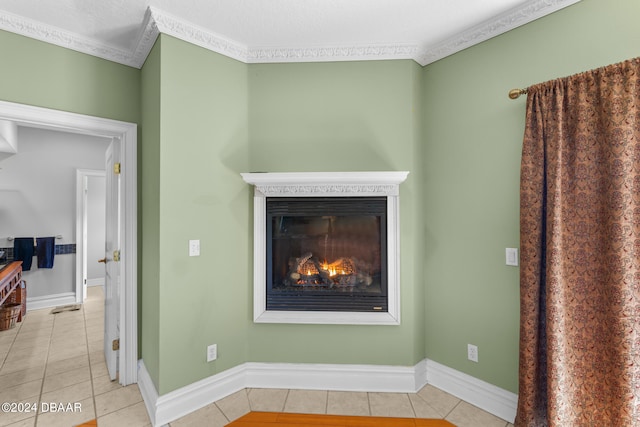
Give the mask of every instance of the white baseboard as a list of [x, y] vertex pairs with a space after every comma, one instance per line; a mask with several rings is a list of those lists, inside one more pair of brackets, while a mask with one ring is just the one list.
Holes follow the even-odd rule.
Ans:
[[74, 304], [76, 303], [76, 296], [75, 292], [70, 292], [58, 294], [34, 297], [27, 297], [27, 311], [42, 309], [46, 308], [55, 307], [63, 305]]
[[97, 286], [103, 286], [105, 282], [105, 281], [104, 277], [101, 278], [87, 279], [87, 285], [88, 287]]
[[481, 380], [431, 360], [427, 360], [427, 383], [505, 420], [513, 423], [516, 415], [518, 395]]
[[245, 363], [161, 396], [159, 396], [142, 360], [139, 363], [138, 384], [153, 425], [161, 426], [245, 388], [277, 388], [346, 391], [393, 392], [414, 393], [426, 384], [426, 360], [412, 367], [365, 365], [295, 364], [263, 363]]
[[425, 359], [412, 367], [369, 365], [302, 364], [256, 363], [248, 362], [163, 395], [159, 396], [142, 360], [139, 361], [138, 384], [153, 426], [162, 426], [245, 388], [307, 389], [312, 390], [414, 393], [428, 383], [506, 420], [513, 422], [517, 400], [517, 395], [435, 362]]

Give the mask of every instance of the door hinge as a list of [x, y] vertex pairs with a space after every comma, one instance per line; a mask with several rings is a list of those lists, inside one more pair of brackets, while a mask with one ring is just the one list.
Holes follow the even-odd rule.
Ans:
[[120, 347], [120, 340], [118, 339], [116, 339], [112, 341], [112, 350], [114, 351], [118, 351]]
[[113, 261], [117, 262], [120, 261], [120, 252], [119, 250], [115, 250], [113, 253]]
[[121, 163], [117, 162], [119, 163], [114, 163], [114, 174], [119, 175], [121, 172]]

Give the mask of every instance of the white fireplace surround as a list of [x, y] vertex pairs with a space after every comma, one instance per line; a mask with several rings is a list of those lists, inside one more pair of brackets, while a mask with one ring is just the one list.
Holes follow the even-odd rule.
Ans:
[[[399, 185], [406, 180], [409, 171], [383, 171], [381, 172], [298, 172], [276, 173], [241, 173], [244, 181], [255, 186], [254, 193], [254, 322], [259, 323], [333, 324], [372, 325], [400, 325], [400, 279], [399, 220]], [[266, 197], [387, 197], [387, 230], [388, 312], [333, 312], [311, 311], [284, 311], [266, 310]]]

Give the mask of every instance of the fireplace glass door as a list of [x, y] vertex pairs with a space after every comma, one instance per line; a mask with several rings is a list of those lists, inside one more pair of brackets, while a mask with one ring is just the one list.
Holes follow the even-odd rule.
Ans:
[[355, 311], [366, 312], [387, 311], [387, 220], [387, 197], [312, 197], [284, 198], [267, 198], [266, 283], [266, 310], [312, 311]]

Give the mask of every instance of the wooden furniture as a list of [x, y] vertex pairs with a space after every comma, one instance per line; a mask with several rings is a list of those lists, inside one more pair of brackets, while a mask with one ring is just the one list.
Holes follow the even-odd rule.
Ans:
[[26, 300], [25, 293], [22, 289], [22, 261], [14, 261], [3, 268], [0, 272], [0, 306], [6, 301], [21, 304], [22, 308], [17, 321], [21, 321], [26, 311]]

